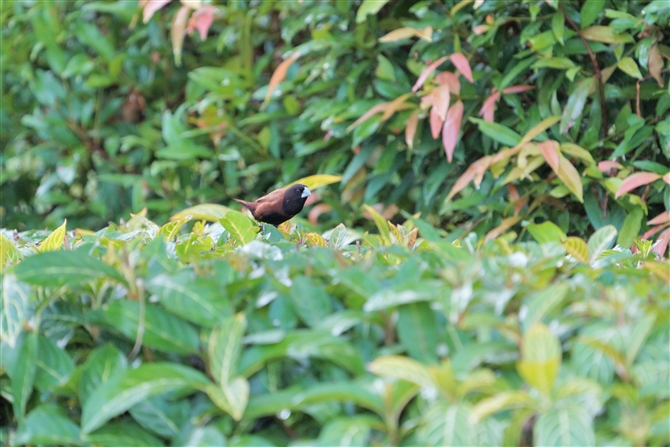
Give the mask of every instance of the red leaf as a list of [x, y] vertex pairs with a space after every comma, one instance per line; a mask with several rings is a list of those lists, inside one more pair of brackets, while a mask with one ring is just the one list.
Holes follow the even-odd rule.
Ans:
[[473, 32], [475, 35], [479, 35], [489, 30], [490, 26], [486, 25], [478, 25], [473, 28]]
[[194, 12], [189, 21], [188, 30], [190, 35], [194, 29], [197, 29], [203, 42], [207, 38], [208, 30], [212, 24], [214, 19], [214, 14], [216, 11], [216, 7], [209, 5], [202, 6]]
[[327, 212], [331, 211], [332, 209], [331, 205], [323, 203], [316, 205], [309, 211], [308, 216], [308, 221], [314, 225], [317, 225], [317, 220], [320, 215]]
[[424, 70], [420, 75], [412, 89], [412, 92], [416, 92], [421, 87], [432, 72], [439, 66], [446, 61], [450, 57], [446, 56], [441, 58], [427, 66]]
[[656, 226], [655, 226], [646, 231], [640, 238], [640, 240], [647, 240], [652, 236], [660, 231], [667, 226], [663, 224], [660, 225]]
[[[471, 164], [456, 182], [450, 191], [446, 200], [449, 200], [464, 188], [471, 181], [476, 177], [474, 176], [481, 178], [488, 167], [490, 163], [491, 156], [485, 156]], [[477, 188], [481, 181], [481, 180], [479, 182], [475, 182]]]
[[518, 93], [534, 89], [534, 86], [530, 85], [517, 85], [515, 86], [511, 86], [506, 88], [501, 91], [505, 94]]
[[438, 113], [435, 106], [432, 106], [430, 113], [430, 123], [431, 131], [433, 139], [437, 139], [441, 130], [443, 122]]
[[608, 172], [613, 169], [617, 169], [618, 170], [623, 168], [623, 166], [619, 163], [615, 161], [606, 160], [598, 163], [598, 168], [602, 173]]
[[558, 142], [551, 140], [542, 142], [538, 143], [538, 146], [541, 152], [547, 163], [554, 171], [558, 171], [559, 163]]
[[670, 228], [666, 228], [657, 239], [656, 243], [652, 251], [663, 257], [668, 247], [668, 243], [670, 242]]
[[458, 78], [454, 73], [448, 72], [441, 72], [436, 77], [437, 82], [442, 85], [449, 85], [449, 91], [454, 94], [460, 94], [460, 82]]
[[508, 182], [507, 186], [509, 197], [514, 201], [518, 200], [520, 198], [518, 190], [514, 184]]
[[661, 71], [663, 68], [663, 62], [662, 57], [658, 48], [658, 44], [654, 44], [649, 50], [648, 69], [652, 77], [657, 81], [658, 85], [662, 88], [664, 84], [663, 79], [661, 75]]
[[623, 182], [621, 186], [617, 191], [614, 198], [617, 198], [626, 193], [640, 186], [648, 184], [657, 180], [662, 177], [658, 174], [647, 172], [641, 172], [639, 173], [635, 173], [626, 178]]
[[670, 210], [666, 210], [666, 211], [660, 214], [647, 222], [648, 225], [656, 225], [663, 224], [669, 222], [670, 222]]
[[415, 110], [410, 116], [407, 122], [405, 130], [405, 137], [406, 143], [409, 148], [413, 148], [413, 142], [415, 134], [417, 129], [419, 116], [419, 110]]
[[139, 4], [144, 6], [143, 13], [143, 22], [146, 23], [150, 20], [154, 13], [170, 2], [170, 0], [146, 0], [143, 4]]
[[171, 37], [175, 62], [177, 66], [181, 66], [181, 56], [186, 29], [188, 16], [190, 15], [191, 11], [187, 6], [182, 6], [174, 16], [171, 27]]
[[455, 65], [457, 69], [470, 83], [474, 82], [470, 65], [467, 59], [463, 54], [459, 53], [455, 53], [450, 56], [451, 62]]
[[350, 131], [375, 114], [383, 112], [388, 106], [389, 102], [383, 102], [373, 106], [347, 128], [347, 131]]
[[444, 147], [448, 162], [451, 162], [458, 139], [464, 108], [463, 102], [459, 100], [449, 108], [442, 132], [442, 138]]
[[449, 86], [445, 85], [441, 85], [436, 88], [432, 91], [433, 99], [433, 105], [437, 110], [437, 112], [441, 120], [444, 121], [446, 117], [449, 106], [450, 97]]
[[299, 57], [299, 52], [297, 51], [292, 53], [290, 57], [278, 65], [271, 77], [265, 99], [266, 104], [267, 103], [276, 87], [285, 79], [288, 69], [293, 62]]
[[483, 119], [488, 122], [494, 122], [494, 117], [495, 105], [501, 96], [501, 92], [494, 91], [485, 101], [479, 113], [480, 116], [483, 116]]

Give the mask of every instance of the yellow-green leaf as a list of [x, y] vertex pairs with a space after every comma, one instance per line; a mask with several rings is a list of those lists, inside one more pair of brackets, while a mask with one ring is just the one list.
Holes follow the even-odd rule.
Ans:
[[40, 252], [54, 251], [59, 250], [62, 248], [66, 235], [66, 224], [67, 220], [64, 220], [64, 223], [50, 234], [40, 245], [39, 248]]
[[568, 237], [563, 245], [566, 250], [566, 252], [574, 258], [583, 263], [588, 263], [589, 257], [589, 252], [588, 247], [585, 241], [580, 238], [576, 237]]
[[390, 231], [386, 219], [382, 216], [373, 208], [365, 203], [364, 208], [366, 212], [371, 216], [379, 230], [380, 234], [385, 245], [391, 245], [390, 235]]
[[587, 245], [589, 253], [589, 262], [592, 266], [603, 252], [610, 247], [617, 235], [617, 229], [612, 225], [606, 225], [606, 226], [599, 228], [596, 232], [592, 234], [588, 241]]
[[5, 236], [0, 233], [0, 273], [4, 271], [4, 268], [10, 261], [13, 265], [21, 259], [21, 254], [11, 241], [6, 238]]
[[303, 184], [312, 190], [324, 186], [335, 183], [340, 182], [342, 178], [341, 176], [326, 174], [318, 174], [316, 175], [308, 176], [295, 181], [288, 186], [295, 184]]
[[436, 386], [433, 376], [427, 367], [415, 360], [402, 356], [387, 356], [381, 357], [374, 360], [369, 364], [367, 369], [374, 374], [384, 377], [390, 377], [405, 380], [426, 388]]
[[310, 232], [310, 233], [305, 234], [305, 238], [309, 246], [312, 246], [327, 247], [328, 245], [324, 238], [320, 235], [317, 233]]
[[185, 209], [170, 217], [170, 221], [176, 221], [190, 215], [193, 219], [200, 220], [217, 221], [223, 217], [228, 212], [232, 209], [218, 204], [201, 204]]
[[556, 174], [577, 198], [581, 202], [583, 202], [583, 186], [581, 182], [581, 177], [576, 169], [567, 158], [559, 154], [559, 165], [557, 170], [555, 170]]
[[619, 69], [623, 71], [627, 74], [637, 79], [642, 79], [642, 75], [636, 62], [630, 57], [625, 57], [619, 61], [617, 65]]
[[259, 227], [255, 225], [253, 221], [244, 214], [240, 212], [232, 210], [229, 210], [219, 221], [233, 239], [235, 239], [239, 245], [245, 245], [255, 239], [255, 234], [259, 231]]
[[615, 34], [614, 29], [608, 26], [592, 26], [583, 30], [583, 34], [586, 39], [599, 42], [611, 44], [618, 43], [633, 43], [634, 41], [633, 37], [627, 33]]
[[548, 394], [552, 387], [558, 372], [560, 366], [562, 355], [560, 344], [556, 336], [552, 334], [548, 327], [540, 323], [534, 323], [524, 335], [521, 353], [521, 359], [517, 364], [517, 369], [519, 373], [526, 382], [546, 395]]
[[163, 235], [167, 241], [172, 241], [176, 236], [183, 225], [187, 222], [191, 220], [191, 217], [187, 215], [177, 220], [172, 221], [167, 223], [161, 227], [158, 233], [159, 235]]
[[534, 138], [561, 120], [561, 115], [555, 115], [547, 118], [543, 120], [532, 128], [523, 136], [521, 140], [515, 147], [519, 147], [529, 142]]

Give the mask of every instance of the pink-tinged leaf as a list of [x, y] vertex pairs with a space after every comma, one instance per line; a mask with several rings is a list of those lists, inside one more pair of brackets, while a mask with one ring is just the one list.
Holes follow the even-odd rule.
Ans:
[[448, 162], [452, 162], [453, 155], [458, 139], [464, 108], [463, 102], [459, 100], [449, 108], [443, 128], [442, 133], [442, 139]]
[[509, 158], [518, 153], [523, 149], [525, 145], [523, 146], [518, 146], [508, 149], [502, 151], [494, 155], [491, 162], [492, 165], [499, 162], [505, 158]]
[[422, 110], [426, 110], [432, 106], [434, 101], [434, 97], [431, 91], [431, 93], [424, 96], [420, 99], [420, 109]]
[[324, 213], [330, 212], [332, 210], [332, 206], [324, 203], [316, 205], [310, 210], [308, 214], [308, 218], [309, 222], [313, 225], [317, 225], [317, 220], [320, 215]]
[[485, 156], [471, 164], [456, 182], [450, 191], [446, 200], [450, 200], [469, 183], [477, 176], [483, 176], [483, 174], [489, 166], [491, 158], [490, 156]]
[[406, 93], [395, 99], [387, 103], [388, 104], [384, 112], [382, 117], [382, 121], [386, 121], [398, 110], [403, 106], [406, 101], [412, 94], [410, 93]]
[[198, 31], [202, 40], [206, 40], [208, 33], [208, 31], [212, 24], [214, 19], [214, 15], [216, 11], [216, 7], [209, 5], [204, 5], [195, 11], [189, 20], [188, 29], [190, 35], [194, 30]]
[[667, 251], [668, 245], [670, 241], [670, 228], [666, 228], [657, 239], [657, 240], [652, 251], [656, 253], [660, 256], [664, 256], [665, 252]]
[[490, 29], [490, 27], [489, 25], [485, 25], [481, 24], [483, 25], [478, 25], [473, 28], [473, 33], [476, 35], [480, 35], [484, 33]]
[[670, 222], [670, 210], [667, 210], [647, 222], [648, 225], [658, 225]]
[[286, 77], [289, 68], [295, 60], [297, 60], [300, 52], [296, 51], [287, 59], [279, 64], [272, 75], [269, 83], [268, 88], [264, 102], [267, 103], [276, 88]]
[[446, 120], [447, 111], [449, 106], [450, 96], [449, 87], [446, 85], [441, 85], [436, 88], [432, 91], [433, 99], [433, 105], [436, 109], [439, 116], [442, 121]]
[[176, 65], [181, 66], [181, 56], [188, 18], [192, 10], [186, 6], [182, 6], [174, 16], [171, 27], [171, 36], [174, 56]]
[[518, 200], [520, 197], [517, 187], [513, 184], [511, 183], [506, 184], [508, 190], [508, 194], [511, 200], [514, 201]]
[[602, 173], [608, 172], [613, 169], [621, 170], [624, 167], [619, 163], [615, 161], [607, 160], [599, 162], [598, 163], [598, 168]]
[[490, 122], [494, 122], [494, 117], [495, 105], [501, 96], [500, 92], [495, 91], [486, 99], [482, 107], [479, 112], [479, 115], [482, 116], [485, 121]]
[[426, 80], [430, 75], [432, 73], [436, 70], [436, 68], [446, 61], [450, 56], [446, 56], [441, 58], [427, 66], [424, 70], [420, 75], [412, 89], [412, 92], [416, 92], [424, 84]]
[[670, 172], [669, 172], [664, 175], [663, 176], [662, 178], [665, 183], [670, 184]]
[[454, 73], [448, 72], [441, 72], [436, 77], [437, 82], [441, 85], [446, 85], [449, 87], [449, 91], [454, 94], [460, 94], [460, 82], [458, 78]]
[[648, 184], [657, 180], [662, 177], [658, 174], [647, 172], [641, 172], [639, 173], [635, 173], [626, 178], [623, 182], [620, 187], [615, 194], [615, 199], [626, 193], [640, 186]]
[[518, 215], [525, 205], [528, 203], [529, 199], [528, 197], [524, 197], [519, 200], [515, 203], [514, 210], [514, 216]]
[[651, 75], [658, 83], [659, 87], [663, 88], [664, 84], [663, 79], [661, 75], [661, 71], [663, 68], [663, 62], [662, 57], [658, 48], [658, 44], [654, 44], [649, 50], [648, 69]]
[[363, 122], [365, 121], [375, 114], [383, 112], [388, 106], [389, 102], [382, 102], [384, 103], [377, 104], [372, 107], [366, 112], [347, 128], [347, 132], [352, 130]]
[[494, 239], [501, 235], [505, 231], [510, 228], [521, 220], [521, 217], [514, 216], [516, 217], [509, 217], [504, 219], [499, 226], [489, 231], [485, 237], [485, 241], [489, 241]]
[[539, 148], [548, 165], [555, 171], [559, 169], [559, 161], [558, 142], [551, 140], [538, 143]]
[[430, 122], [431, 132], [433, 139], [437, 139], [441, 130], [443, 122], [438, 113], [435, 106], [431, 108], [429, 120]]
[[522, 92], [534, 89], [535, 87], [531, 85], [518, 85], [514, 86], [511, 86], [506, 88], [501, 91], [505, 94], [521, 93]]
[[470, 65], [467, 59], [463, 54], [459, 53], [455, 53], [450, 56], [450, 61], [454, 64], [457, 69], [470, 83], [474, 83], [474, 82]]
[[170, 2], [172, 0], [149, 0], [140, 5], [140, 6], [144, 5], [143, 12], [143, 21], [145, 24], [150, 20], [154, 13]]
[[665, 224], [661, 224], [653, 227], [646, 231], [640, 238], [640, 240], [649, 240], [652, 236], [660, 231], [666, 227], [666, 225]]
[[417, 129], [419, 117], [419, 110], [415, 110], [410, 116], [407, 122], [405, 130], [405, 137], [406, 143], [409, 148], [413, 148], [413, 142], [415, 134]]

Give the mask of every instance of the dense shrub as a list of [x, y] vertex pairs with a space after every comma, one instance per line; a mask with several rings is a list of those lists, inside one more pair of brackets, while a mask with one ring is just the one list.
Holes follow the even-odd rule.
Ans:
[[[171, 211], [201, 202], [226, 202], [237, 195], [256, 195], [305, 175], [324, 173], [343, 175], [340, 192], [324, 194], [320, 220], [330, 226], [357, 222], [359, 204], [381, 202], [413, 213], [421, 210], [427, 220], [455, 230], [458, 225], [482, 235], [502, 224], [507, 227], [529, 221], [554, 220], [564, 232], [583, 236], [609, 223], [621, 231], [620, 245], [631, 248], [635, 236], [656, 237], [667, 225], [669, 136], [667, 62], [670, 51], [664, 42], [670, 11], [667, 1], [496, 1], [394, 2], [356, 1], [231, 2], [214, 7], [204, 4], [196, 11], [175, 2], [112, 2], [8, 2], [3, 14], [3, 147], [3, 226], [24, 230], [45, 223], [53, 228], [66, 217], [76, 226], [94, 228], [146, 207], [157, 221], [164, 221]], [[433, 61], [442, 61], [420, 86], [412, 87]], [[438, 140], [448, 103], [450, 119]], [[433, 131], [427, 121], [434, 104]], [[670, 229], [659, 238], [670, 240]]]
[[[246, 216], [231, 210], [216, 226], [197, 225], [192, 233], [176, 236], [186, 218], [160, 228], [140, 215], [94, 234], [66, 235], [63, 226], [40, 243], [39, 254], [28, 256], [5, 272], [2, 281], [2, 374], [0, 381], [5, 408], [19, 424], [6, 433], [4, 443], [36, 445], [454, 445], [668, 445], [668, 379], [669, 375], [667, 265], [656, 261], [650, 243], [641, 244], [637, 255], [625, 249], [607, 250], [617, 235], [613, 227], [604, 227], [583, 244], [582, 255], [565, 256], [576, 241], [560, 243], [551, 228], [539, 225], [532, 230], [547, 242], [514, 244], [505, 236], [484, 244], [473, 234], [455, 243], [420, 219], [394, 227], [372, 211], [381, 231], [361, 237], [339, 225], [325, 239], [315, 233], [267, 231], [261, 236]], [[10, 264], [31, 251], [43, 234], [20, 234], [18, 246], [1, 239]], [[64, 244], [73, 249], [54, 251]]]

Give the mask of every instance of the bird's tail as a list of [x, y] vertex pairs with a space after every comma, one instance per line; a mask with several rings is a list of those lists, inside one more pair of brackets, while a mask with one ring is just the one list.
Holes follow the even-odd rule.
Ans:
[[252, 202], [248, 202], [240, 199], [232, 199], [235, 200], [235, 201], [240, 203], [243, 205], [253, 213], [256, 207], [256, 204]]

